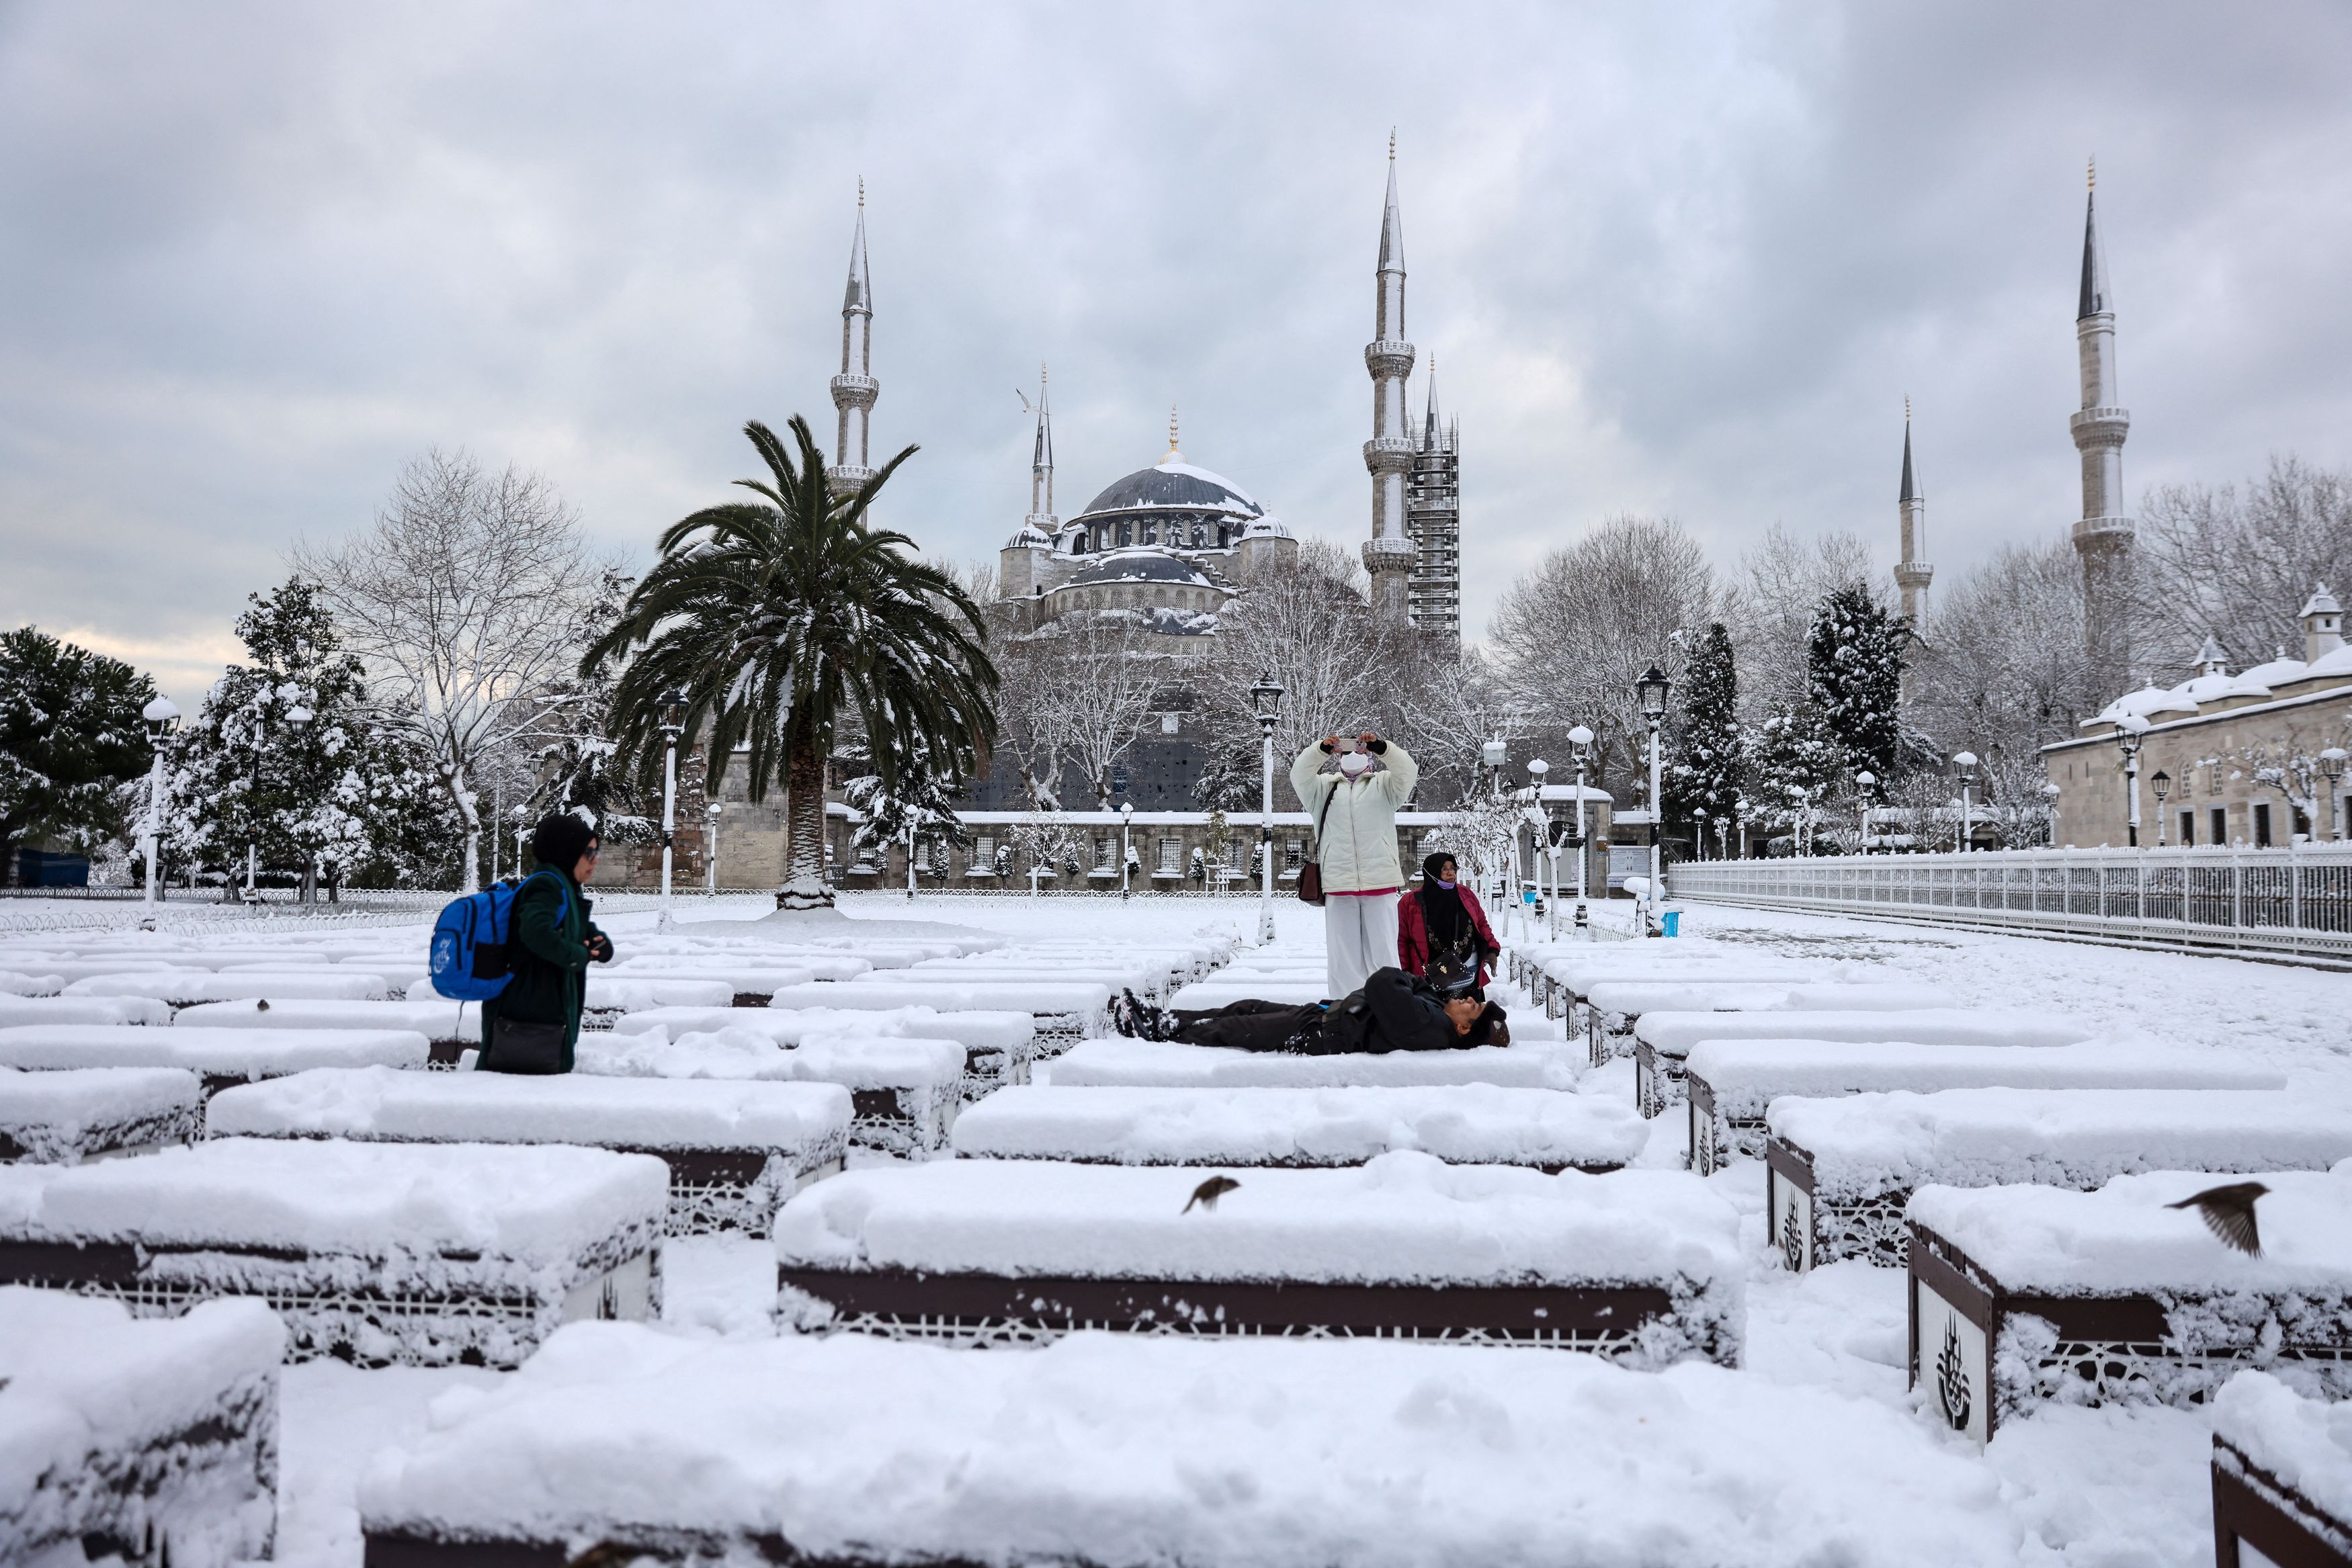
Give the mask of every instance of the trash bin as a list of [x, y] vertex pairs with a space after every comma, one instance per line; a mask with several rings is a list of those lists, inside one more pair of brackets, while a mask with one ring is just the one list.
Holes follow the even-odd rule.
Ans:
[[1680, 910], [1669, 910], [1663, 913], [1662, 917], [1664, 936], [1669, 938], [1678, 936], [1678, 925]]

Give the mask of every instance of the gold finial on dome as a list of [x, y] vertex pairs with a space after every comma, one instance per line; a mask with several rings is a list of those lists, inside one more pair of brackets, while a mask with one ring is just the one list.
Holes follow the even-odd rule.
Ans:
[[1169, 449], [1161, 460], [1162, 466], [1185, 461], [1179, 446], [1178, 434], [1179, 431], [1177, 408], [1171, 404], [1169, 426]]
[[2089, 159], [2087, 169], [2087, 188], [2092, 191], [2095, 191], [2095, 155], [2092, 154]]

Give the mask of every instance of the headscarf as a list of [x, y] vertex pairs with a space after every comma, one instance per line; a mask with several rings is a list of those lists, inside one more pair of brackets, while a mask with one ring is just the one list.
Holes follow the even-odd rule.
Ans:
[[1456, 858], [1449, 853], [1438, 852], [1426, 856], [1423, 863], [1423, 882], [1417, 893], [1432, 956], [1469, 951], [1475, 946], [1475, 929], [1457, 889], [1439, 883], [1439, 872], [1444, 863]]
[[595, 829], [575, 813], [562, 812], [549, 815], [537, 824], [530, 841], [531, 852], [540, 865], [559, 870], [567, 878], [572, 876], [578, 862], [590, 844], [600, 838]]

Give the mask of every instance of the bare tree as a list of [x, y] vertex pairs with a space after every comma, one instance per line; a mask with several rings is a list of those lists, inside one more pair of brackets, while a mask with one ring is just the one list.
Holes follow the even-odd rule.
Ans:
[[463, 890], [479, 886], [482, 812], [476, 784], [483, 760], [534, 729], [577, 659], [576, 628], [597, 576], [573, 511], [543, 476], [510, 465], [492, 475], [467, 453], [434, 450], [406, 465], [370, 529], [329, 548], [304, 543], [292, 553], [295, 570], [320, 584], [353, 650], [368, 665], [370, 684], [389, 726], [423, 747], [464, 829]]
[[2243, 669], [2300, 646], [2296, 613], [2318, 580], [2342, 591], [2352, 587], [2352, 473], [2315, 468], [2290, 455], [2273, 455], [2267, 474], [2239, 487], [2189, 484], [2155, 487], [2144, 498], [2138, 528], [2137, 568], [2133, 577], [2139, 646], [2151, 665], [2137, 673], [2167, 685], [2175, 673], [2187, 674], [2206, 635], [2216, 637], [2234, 667]]
[[1776, 522], [1757, 547], [1742, 554], [1738, 572], [1723, 605], [1723, 617], [1733, 637], [1744, 708], [1752, 723], [1767, 712], [1809, 700], [1811, 675], [1808, 660], [1809, 635], [1819, 605], [1832, 591], [1856, 582], [1874, 584], [1870, 548], [1858, 535], [1839, 531], [1801, 538]]
[[1506, 590], [1492, 623], [1489, 642], [1519, 703], [1528, 712], [1566, 716], [1565, 724], [1585, 723], [1594, 729], [1604, 763], [1612, 755], [1632, 768], [1648, 732], [1633, 691], [1635, 680], [1654, 663], [1674, 677], [1681, 674], [1687, 632], [1702, 628], [1712, 616], [1717, 591], [1699, 544], [1675, 520], [1619, 515], [1607, 519], [1575, 544], [1556, 549]]
[[1359, 581], [1361, 574], [1343, 549], [1324, 540], [1304, 542], [1295, 564], [1244, 580], [1242, 594], [1224, 609], [1213, 648], [1198, 670], [1200, 704], [1209, 730], [1223, 745], [1256, 750], [1259, 729], [1251, 692], [1262, 675], [1271, 673], [1284, 690], [1274, 736], [1278, 769], [1313, 739], [1381, 725], [1395, 694], [1402, 650], [1375, 624]]
[[1108, 810], [1114, 805], [1114, 773], [1165, 701], [1171, 657], [1151, 648], [1150, 635], [1132, 613], [1117, 610], [1073, 612], [1033, 633], [1011, 638], [998, 645], [1000, 744], [1011, 749], [1033, 810], [1060, 810], [1065, 768], [1074, 764], [1092, 791], [1095, 809]]

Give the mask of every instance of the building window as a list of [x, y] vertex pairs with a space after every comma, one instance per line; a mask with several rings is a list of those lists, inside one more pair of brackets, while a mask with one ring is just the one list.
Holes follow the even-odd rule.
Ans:
[[1221, 525], [1217, 528], [1216, 534], [1217, 548], [1221, 549], [1227, 548], [1229, 541], [1229, 530], [1225, 525]]
[[1167, 735], [1179, 734], [1180, 722], [1178, 714], [1173, 711], [1161, 714], [1160, 733]]
[[927, 873], [930, 871], [930, 844], [919, 841], [913, 849], [913, 861], [915, 868], [919, 873]]
[[2272, 847], [2271, 811], [2268, 802], [2257, 802], [2252, 807], [2253, 829], [2255, 848]]
[[1146, 545], [1154, 545], [1158, 544], [1158, 524], [1148, 522], [1142, 528], [1141, 542]]
[[1181, 874], [1183, 845], [1181, 837], [1163, 836], [1159, 841], [1158, 872], [1171, 875]]
[[972, 862], [975, 867], [991, 867], [995, 858], [995, 841], [993, 836], [983, 834], [976, 836], [972, 851]]
[[1241, 835], [1236, 835], [1229, 842], [1227, 855], [1228, 867], [1234, 872], [1246, 873], [1249, 862], [1250, 841]]
[[1117, 531], [1118, 544], [1123, 548], [1131, 544], [1132, 526], [1129, 522], [1122, 521], [1118, 525]]
[[2229, 841], [2226, 807], [2217, 806], [2210, 809], [2210, 843], [2216, 846], [2225, 846]]
[[1116, 870], [1118, 856], [1118, 841], [1115, 838], [1105, 836], [1095, 839], [1095, 854], [1096, 869], [1099, 871]]
[[1300, 870], [1304, 860], [1304, 841], [1293, 837], [1286, 841], [1285, 852], [1285, 870], [1295, 873]]

